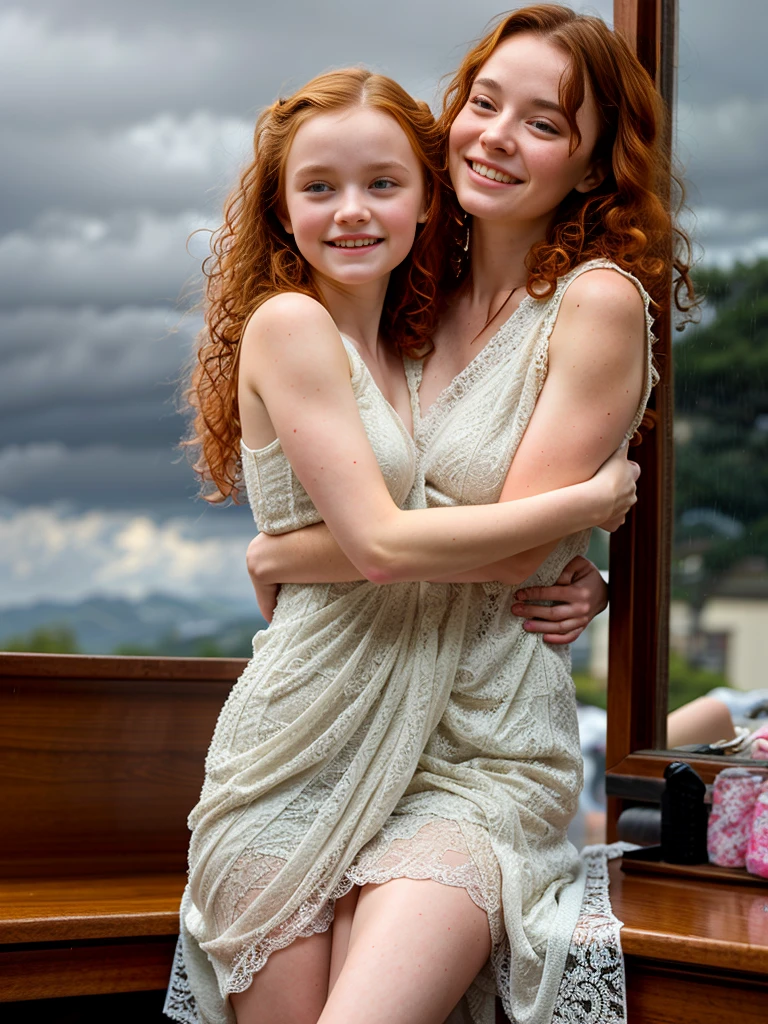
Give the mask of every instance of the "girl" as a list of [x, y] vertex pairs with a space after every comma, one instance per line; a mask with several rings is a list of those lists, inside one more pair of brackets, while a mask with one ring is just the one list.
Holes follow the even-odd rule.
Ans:
[[[458, 278], [427, 361], [406, 364], [414, 398], [414, 426], [430, 507], [516, 499], [586, 478], [639, 424], [654, 376], [650, 358], [652, 310], [663, 310], [673, 265], [691, 297], [687, 259], [672, 255], [676, 232], [662, 199], [668, 162], [659, 142], [662, 111], [652, 83], [624, 42], [599, 21], [556, 5], [540, 5], [508, 14], [467, 56], [448, 89], [443, 117], [451, 181], [465, 217], [455, 248]], [[471, 588], [465, 639], [450, 702], [396, 811], [348, 872], [362, 887], [350, 928], [337, 929], [335, 959], [342, 963], [320, 1024], [439, 1023], [490, 958], [490, 969], [471, 985], [465, 1010], [476, 1023], [493, 1021], [493, 991], [499, 991], [510, 1020], [535, 1024], [551, 1021], [584, 883], [575, 881], [577, 860], [565, 834], [582, 781], [573, 689], [564, 655], [526, 632], [505, 614], [514, 593], [497, 582]], [[352, 579], [355, 575], [322, 526], [286, 538], [257, 538], [261, 581]], [[588, 538], [569, 527], [569, 538], [538, 548], [510, 568], [497, 562], [477, 572], [441, 574], [442, 579], [516, 582], [526, 557], [534, 586], [551, 583]], [[593, 1019], [612, 1020], [609, 1000], [617, 962], [614, 949], [581, 966], [578, 980], [590, 987]], [[600, 968], [614, 973], [606, 985]]]
[[233, 493], [239, 453], [248, 494], [260, 531], [277, 534], [324, 520], [364, 583], [283, 586], [271, 628], [255, 638], [254, 656], [221, 712], [208, 755], [202, 797], [190, 817], [189, 881], [181, 909], [181, 936], [165, 1012], [179, 1020], [219, 1021], [251, 1018], [256, 995], [260, 1020], [316, 1020], [327, 994], [333, 902], [353, 885], [346, 873], [359, 849], [381, 829], [417, 768], [419, 755], [445, 707], [461, 649], [469, 590], [400, 582], [461, 572], [624, 514], [633, 502], [637, 468], [616, 454], [591, 481], [501, 505], [428, 510], [410, 430], [415, 413], [398, 352], [420, 353], [431, 335], [442, 196], [435, 170], [439, 136], [427, 107], [414, 101], [390, 80], [358, 69], [324, 75], [263, 113], [255, 129], [255, 157], [227, 206], [209, 277], [207, 324], [191, 389], [201, 474], [218, 488], [213, 498]]

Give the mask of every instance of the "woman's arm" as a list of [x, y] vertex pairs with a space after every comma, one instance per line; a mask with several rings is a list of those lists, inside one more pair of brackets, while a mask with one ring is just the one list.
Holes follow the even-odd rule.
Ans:
[[368, 441], [351, 388], [347, 356], [331, 318], [319, 304], [304, 296], [289, 294], [268, 301], [252, 316], [244, 335], [240, 362], [241, 385], [259, 395], [291, 466], [351, 563], [369, 580], [380, 583], [431, 578], [443, 572], [460, 573], [487, 563], [501, 552], [503, 558], [536, 547], [573, 530], [584, 529], [616, 514], [634, 503], [633, 480], [638, 468], [627, 469], [620, 458], [612, 459], [594, 480], [500, 504], [403, 511], [393, 503]]
[[[587, 480], [622, 442], [635, 415], [642, 394], [647, 359], [644, 303], [634, 283], [611, 269], [598, 269], [581, 274], [566, 290], [550, 339], [547, 377], [528, 426], [508, 472], [499, 502], [519, 499]], [[555, 539], [512, 559], [501, 560], [480, 570], [486, 579], [516, 584], [535, 572], [557, 543]], [[605, 527], [615, 530], [623, 520], [622, 516]]]
[[[325, 525], [319, 524], [276, 537], [262, 534], [252, 539], [247, 552], [247, 566], [262, 616], [270, 623], [276, 606], [280, 583], [264, 582], [267, 576], [273, 579], [292, 574], [305, 577], [307, 572], [303, 558], [314, 562], [318, 575], [316, 582], [339, 582], [363, 578], [343, 554]], [[595, 616], [606, 608], [608, 601], [608, 588], [596, 566], [583, 556], [577, 556], [566, 565], [554, 586], [529, 588], [517, 592], [511, 613], [525, 619], [525, 631], [543, 633], [543, 641], [554, 644], [567, 644], [573, 642]], [[288, 551], [290, 570], [285, 570], [286, 561], [283, 557]], [[537, 604], [542, 601], [556, 601], [552, 606]]]

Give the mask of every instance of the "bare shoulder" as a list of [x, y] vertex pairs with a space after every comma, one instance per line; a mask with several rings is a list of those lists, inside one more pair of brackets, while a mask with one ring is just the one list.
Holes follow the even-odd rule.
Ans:
[[315, 337], [319, 334], [327, 335], [331, 338], [338, 338], [338, 331], [328, 311], [315, 299], [310, 296], [294, 292], [287, 292], [273, 296], [264, 302], [249, 319], [243, 334], [244, 348], [251, 348], [256, 345], [269, 345], [277, 341], [283, 344], [291, 339], [300, 345], [303, 338]]
[[640, 326], [644, 325], [644, 302], [639, 290], [632, 280], [616, 270], [600, 267], [582, 273], [572, 281], [566, 290], [562, 301], [562, 312], [568, 317], [575, 315], [598, 315], [602, 318], [609, 318], [614, 324], [618, 321], [624, 322], [628, 326], [633, 323]]
[[570, 283], [565, 293], [550, 340], [550, 371], [570, 373], [579, 366], [596, 382], [608, 385], [626, 374], [632, 376], [641, 375], [646, 353], [646, 325], [643, 299], [634, 283], [619, 272], [608, 268], [597, 268], [582, 273]]
[[298, 387], [319, 392], [321, 388], [336, 387], [350, 379], [350, 363], [338, 330], [328, 311], [315, 299], [299, 293], [285, 293], [270, 298], [260, 306], [250, 319], [243, 333], [239, 354], [239, 376], [243, 386], [259, 394], [296, 393], [290, 389]]

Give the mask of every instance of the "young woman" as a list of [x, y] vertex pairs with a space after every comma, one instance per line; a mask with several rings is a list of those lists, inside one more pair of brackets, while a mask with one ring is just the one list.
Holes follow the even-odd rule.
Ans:
[[[538, 5], [509, 15], [468, 54], [448, 90], [444, 114], [451, 182], [466, 219], [457, 243], [459, 281], [434, 337], [434, 350], [423, 363], [407, 363], [414, 401], [414, 428], [431, 507], [511, 500], [584, 479], [638, 426], [654, 376], [650, 355], [652, 311], [663, 309], [673, 261], [682, 286], [689, 285], [685, 258], [672, 257], [676, 233], [662, 199], [668, 164], [659, 142], [662, 112], [652, 83], [629, 50], [601, 21], [555, 5]], [[320, 1024], [440, 1024], [469, 985], [465, 1014], [478, 1024], [493, 1020], [493, 992], [500, 992], [508, 1016], [520, 1024], [551, 1022], [580, 900], [575, 853], [564, 835], [582, 782], [573, 688], [563, 653], [528, 634], [507, 614], [513, 591], [496, 582], [472, 587], [465, 639], [451, 700], [395, 813], [347, 873], [363, 886], [355, 908], [348, 898], [344, 927], [337, 930], [333, 984]], [[251, 554], [261, 582], [355, 578], [322, 526], [280, 539], [258, 539]], [[585, 548], [586, 535], [573, 535], [525, 555], [512, 568], [495, 562], [478, 572], [441, 574], [441, 579], [520, 582], [520, 566], [539, 567], [530, 583], [551, 584], [567, 561]], [[579, 980], [591, 987], [593, 1019], [612, 1019], [594, 1003], [617, 981], [616, 962], [605, 949]], [[614, 974], [605, 985], [599, 970]]]
[[254, 160], [228, 204], [210, 272], [206, 328], [190, 392], [202, 475], [216, 486], [215, 498], [233, 493], [239, 461], [259, 529], [276, 534], [323, 520], [364, 582], [283, 586], [270, 629], [257, 636], [251, 661], [222, 710], [207, 758], [203, 793], [190, 818], [189, 882], [182, 903], [180, 943], [165, 1012], [179, 1020], [250, 1019], [256, 993], [262, 1020], [307, 1020], [319, 1016], [328, 988], [332, 903], [353, 885], [346, 873], [359, 850], [382, 828], [416, 770], [420, 753], [445, 708], [462, 646], [469, 591], [447, 586], [430, 588], [406, 581], [462, 572], [553, 540], [568, 530], [622, 517], [633, 502], [637, 467], [615, 454], [593, 479], [549, 494], [475, 508], [428, 509], [410, 430], [414, 413], [399, 354], [424, 349], [432, 332], [442, 197], [435, 168], [439, 137], [427, 106], [413, 101], [391, 80], [356, 69], [324, 75], [263, 113], [256, 127]]

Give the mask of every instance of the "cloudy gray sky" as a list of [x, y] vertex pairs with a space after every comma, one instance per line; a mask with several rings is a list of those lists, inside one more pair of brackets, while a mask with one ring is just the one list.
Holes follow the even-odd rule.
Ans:
[[[492, 0], [366, 0], [282, 1], [135, 0], [131, 4], [93, 0], [0, 0], [0, 332], [0, 608], [52, 597], [70, 601], [97, 592], [137, 596], [158, 589], [193, 597], [206, 593], [249, 596], [241, 558], [253, 524], [246, 509], [208, 510], [193, 500], [195, 483], [173, 447], [184, 427], [173, 406], [173, 391], [199, 321], [178, 301], [184, 289], [195, 288], [206, 241], [199, 236], [185, 246], [191, 230], [216, 225], [223, 198], [248, 150], [258, 108], [328, 67], [360, 62], [384, 70], [424, 99], [436, 100], [439, 81], [502, 6]], [[768, 254], [768, 199], [765, 194], [768, 100], [758, 0], [684, 0], [681, 21], [678, 138], [704, 258], [721, 264]], [[611, 19], [611, 3], [571, 4]]]

